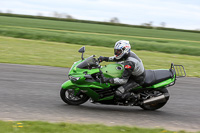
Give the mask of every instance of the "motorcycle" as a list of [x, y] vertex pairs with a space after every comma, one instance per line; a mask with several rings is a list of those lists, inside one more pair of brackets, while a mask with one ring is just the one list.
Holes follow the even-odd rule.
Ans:
[[135, 106], [138, 106], [145, 110], [156, 110], [164, 106], [168, 101], [170, 96], [167, 88], [174, 85], [177, 78], [186, 76], [185, 68], [181, 65], [174, 65], [172, 62], [170, 69], [149, 70], [145, 70], [146, 75], [143, 85], [133, 89], [129, 92], [131, 93], [129, 100], [115, 100], [115, 92], [119, 85], [112, 84], [104, 82], [104, 77], [111, 78], [120, 78], [124, 70], [123, 62], [117, 63], [112, 63], [101, 67], [99, 60], [93, 55], [85, 59], [83, 58], [83, 53], [85, 52], [85, 46], [78, 50], [81, 54], [81, 59], [73, 64], [68, 74], [69, 80], [63, 83], [61, 87], [60, 94], [61, 99], [66, 103], [70, 105], [78, 105], [82, 104], [86, 102], [90, 99], [91, 103], [97, 103], [111, 105]]

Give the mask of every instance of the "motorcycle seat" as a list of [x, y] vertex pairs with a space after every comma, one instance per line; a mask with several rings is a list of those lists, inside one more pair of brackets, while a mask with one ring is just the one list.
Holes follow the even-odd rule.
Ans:
[[161, 82], [170, 78], [173, 78], [173, 72], [172, 74], [171, 70], [145, 70], [146, 74], [145, 79], [143, 86], [148, 87], [148, 86], [152, 86], [153, 85]]

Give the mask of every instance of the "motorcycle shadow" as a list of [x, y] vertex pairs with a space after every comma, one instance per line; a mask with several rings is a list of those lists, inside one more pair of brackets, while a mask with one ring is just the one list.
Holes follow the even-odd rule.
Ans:
[[142, 108], [135, 106], [127, 106], [113, 105], [109, 105], [97, 104], [93, 104], [88, 102], [82, 105], [67, 105], [66, 103], [65, 107], [68, 107], [72, 109], [72, 110], [75, 109], [81, 111], [88, 111], [100, 113], [104, 112], [103, 113], [107, 112], [108, 113], [117, 112], [124, 113], [128, 113], [133, 114], [131, 113], [144, 114], [148, 114], [146, 113], [150, 114], [161, 115], [166, 113], [166, 112], [162, 110], [163, 109], [152, 111], [140, 109]]

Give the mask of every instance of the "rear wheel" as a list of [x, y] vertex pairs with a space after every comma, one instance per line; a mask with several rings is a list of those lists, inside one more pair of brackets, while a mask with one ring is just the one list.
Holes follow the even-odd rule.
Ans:
[[[167, 102], [169, 98], [170, 97], [166, 97], [166, 101], [160, 103], [146, 104], [148, 105], [144, 104], [140, 105], [141, 108], [145, 110], [156, 110], [162, 108]], [[151, 93], [154, 93], [154, 97], [156, 97], [155, 94], [158, 96], [164, 94], [168, 94], [169, 96], [168, 90], [165, 88], [164, 88], [160, 90], [155, 90], [157, 91], [153, 90], [152, 89]]]
[[87, 100], [90, 98], [86, 95], [87, 94], [81, 93], [77, 95], [74, 95], [74, 90], [72, 89], [63, 89], [61, 88], [60, 92], [60, 96], [62, 100], [66, 103], [70, 105], [79, 105], [84, 103], [88, 101]]

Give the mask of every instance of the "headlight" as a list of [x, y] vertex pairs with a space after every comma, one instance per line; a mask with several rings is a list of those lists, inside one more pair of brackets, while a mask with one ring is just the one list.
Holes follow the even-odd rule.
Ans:
[[82, 77], [74, 77], [74, 79], [78, 80]]
[[69, 79], [74, 82], [80, 79], [82, 77], [77, 77], [69, 76]]

